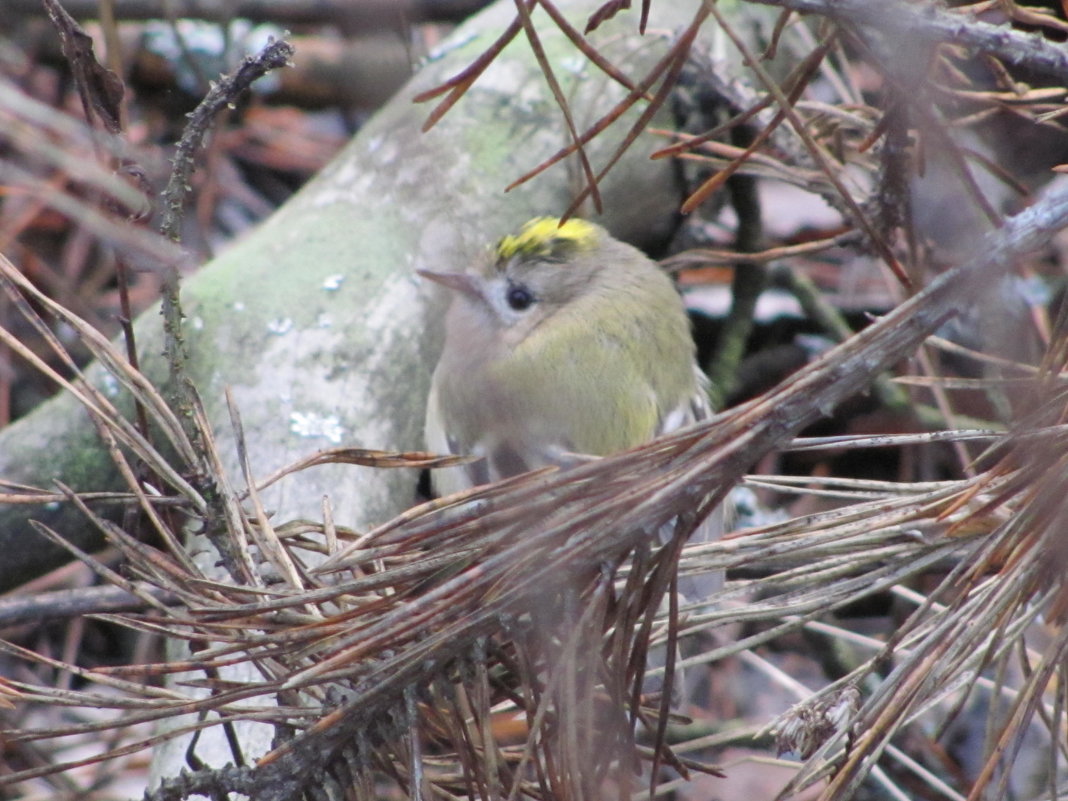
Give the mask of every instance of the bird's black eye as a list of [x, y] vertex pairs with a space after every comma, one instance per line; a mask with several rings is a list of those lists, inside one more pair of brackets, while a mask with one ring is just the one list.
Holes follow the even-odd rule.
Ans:
[[528, 288], [520, 284], [510, 284], [507, 289], [505, 299], [511, 309], [518, 311], [522, 311], [530, 307], [535, 301], [535, 296]]

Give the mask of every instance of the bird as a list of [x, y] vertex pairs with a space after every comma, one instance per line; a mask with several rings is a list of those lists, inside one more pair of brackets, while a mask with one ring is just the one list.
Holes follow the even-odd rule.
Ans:
[[566, 467], [643, 444], [659, 436], [711, 416], [705, 376], [698, 366], [690, 324], [682, 299], [670, 278], [644, 252], [611, 236], [603, 227], [587, 220], [538, 217], [501, 239], [465, 272], [418, 271], [424, 278], [451, 289], [452, 299], [446, 318], [443, 350], [432, 377], [425, 424], [427, 447], [434, 452], [479, 457], [468, 465], [433, 470], [432, 487], [441, 496], [546, 466]]

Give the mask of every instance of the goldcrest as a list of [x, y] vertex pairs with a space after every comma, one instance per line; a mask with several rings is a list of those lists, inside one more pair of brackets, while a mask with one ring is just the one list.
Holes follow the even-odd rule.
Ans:
[[602, 227], [586, 221], [537, 218], [498, 242], [490, 257], [469, 272], [419, 272], [423, 276], [451, 289], [454, 293], [447, 317], [443, 351], [434, 373], [426, 418], [426, 442], [431, 451], [482, 457], [469, 465], [434, 471], [433, 486], [439, 496], [549, 465], [567, 466], [590, 456], [601, 456], [627, 449], [710, 415], [703, 374], [697, 366], [690, 326], [681, 298], [669, 278], [641, 251], [610, 236]]

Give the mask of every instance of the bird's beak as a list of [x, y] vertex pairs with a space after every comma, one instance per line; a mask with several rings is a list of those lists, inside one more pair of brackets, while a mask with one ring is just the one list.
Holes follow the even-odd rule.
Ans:
[[473, 298], [481, 297], [478, 279], [473, 275], [466, 273], [444, 272], [437, 272], [425, 270], [415, 270], [419, 275], [425, 278]]

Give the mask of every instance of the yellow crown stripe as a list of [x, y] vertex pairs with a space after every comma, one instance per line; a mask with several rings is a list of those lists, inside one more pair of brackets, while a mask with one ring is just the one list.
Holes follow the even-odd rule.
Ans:
[[582, 220], [572, 219], [561, 225], [559, 218], [543, 217], [531, 220], [524, 225], [518, 234], [503, 237], [498, 244], [496, 253], [499, 257], [507, 259], [519, 255], [534, 255], [548, 253], [562, 245], [580, 249], [594, 245], [598, 229], [590, 223]]

